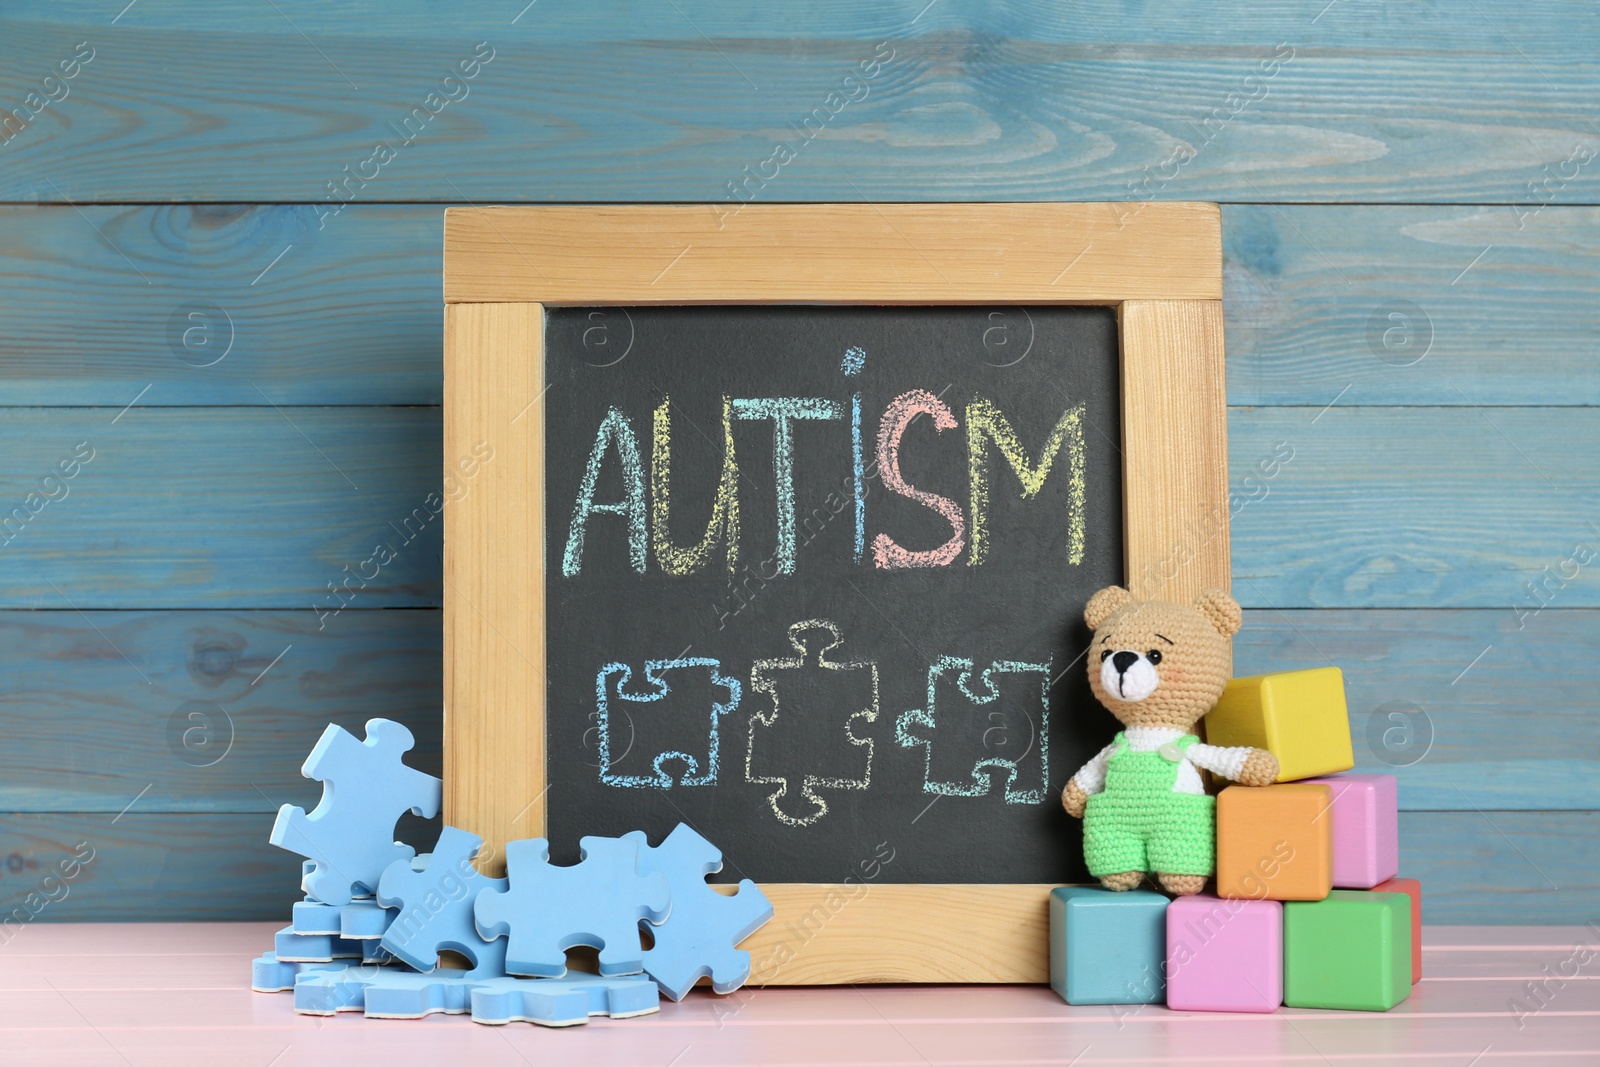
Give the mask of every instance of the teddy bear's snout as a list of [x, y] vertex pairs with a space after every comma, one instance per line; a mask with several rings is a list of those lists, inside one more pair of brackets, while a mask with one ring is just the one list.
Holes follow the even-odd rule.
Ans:
[[1101, 685], [1106, 694], [1124, 702], [1135, 702], [1143, 700], [1156, 690], [1159, 684], [1159, 676], [1155, 666], [1144, 654], [1129, 650], [1119, 650], [1102, 659], [1101, 672]]

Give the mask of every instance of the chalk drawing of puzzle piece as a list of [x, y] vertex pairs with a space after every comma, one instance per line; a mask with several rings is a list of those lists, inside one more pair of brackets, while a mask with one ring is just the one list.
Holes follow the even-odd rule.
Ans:
[[795, 827], [811, 826], [826, 815], [829, 807], [822, 790], [864, 790], [870, 787], [874, 740], [857, 732], [879, 716], [878, 668], [875, 661], [844, 661], [833, 656], [844, 640], [841, 630], [832, 621], [816, 619], [799, 621], [788, 628], [788, 640], [799, 656], [756, 661], [752, 670], [752, 688], [770, 697], [771, 710], [758, 710], [750, 717], [745, 780], [774, 787], [767, 802], [779, 821]]
[[588, 836], [580, 839], [580, 863], [565, 868], [548, 863], [548, 842], [542, 838], [510, 842], [506, 847], [509, 888], [505, 891], [483, 891], [476, 896], [475, 915], [478, 934], [488, 940], [508, 935], [505, 969], [511, 975], [558, 978], [566, 972], [565, 950], [581, 945], [599, 949], [599, 972], [606, 976], [642, 972], [644, 965], [639, 923], [642, 919], [658, 925], [667, 920], [670, 904], [670, 887], [665, 874], [640, 872], [639, 846], [636, 841]]
[[1005, 775], [1004, 800], [1010, 804], [1038, 804], [1045, 800], [1049, 778], [1048, 751], [1050, 664], [998, 660], [979, 672], [971, 659], [943, 656], [928, 668], [926, 707], [902, 712], [896, 724], [896, 739], [903, 748], [922, 747], [925, 761], [923, 791], [942, 796], [978, 797], [991, 794], [992, 779]]
[[480, 938], [475, 925], [474, 907], [478, 894], [488, 889], [504, 891], [508, 879], [484, 876], [471, 864], [482, 844], [481, 837], [448, 825], [442, 831], [431, 855], [393, 864], [381, 876], [377, 899], [379, 904], [396, 909], [395, 918], [383, 935], [381, 945], [411, 967], [427, 972], [435, 971], [440, 951], [447, 950], [463, 954], [473, 965], [465, 977], [504, 976], [506, 940]]
[[384, 719], [371, 719], [366, 725], [366, 739], [361, 741], [334, 723], [327, 728], [302, 767], [303, 776], [325, 783], [321, 801], [309, 815], [300, 807], [285, 805], [280, 809], [269, 838], [270, 843], [314, 860], [317, 868], [303, 879], [303, 888], [319, 902], [340, 906], [348, 904], [357, 893], [374, 891], [384, 870], [393, 862], [412, 859], [415, 849], [394, 840], [395, 825], [406, 810], [429, 819], [437, 814], [441, 797], [441, 780], [406, 766], [401, 757], [414, 746], [413, 736], [402, 724]]
[[574, 972], [560, 978], [497, 978], [478, 982], [471, 994], [472, 1019], [492, 1026], [524, 1021], [546, 1026], [565, 1026], [585, 1024], [590, 1016], [602, 1015], [620, 1019], [658, 1012], [660, 1004], [657, 985], [645, 975], [623, 975], [608, 977]]
[[754, 882], [744, 878], [733, 896], [718, 893], [706, 881], [706, 876], [722, 870], [722, 852], [686, 824], [679, 824], [658, 847], [650, 847], [644, 831], [634, 831], [622, 836], [640, 847], [640, 873], [661, 872], [670, 883], [671, 909], [666, 922], [652, 930], [654, 946], [644, 951], [644, 970], [672, 1001], [681, 1001], [701, 976], [709, 976], [717, 994], [728, 994], [743, 985], [751, 971], [750, 953], [735, 947], [774, 915], [774, 908]]
[[[630, 684], [634, 670], [625, 663], [607, 663], [596, 676], [597, 722], [600, 780], [609, 785], [628, 788], [716, 785], [720, 760], [720, 718], [738, 708], [743, 690], [738, 679], [722, 675], [718, 659], [701, 657], [645, 661], [643, 684], [635, 691]], [[674, 780], [675, 769], [682, 777]]]

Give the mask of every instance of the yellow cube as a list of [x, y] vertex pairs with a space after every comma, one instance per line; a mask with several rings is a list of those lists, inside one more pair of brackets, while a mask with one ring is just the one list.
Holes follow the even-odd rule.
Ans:
[[1217, 705], [1204, 717], [1206, 743], [1221, 746], [1248, 746], [1264, 748], [1273, 753], [1281, 764], [1277, 782], [1289, 782], [1351, 769], [1355, 765], [1342, 674], [1337, 666], [1231, 679]]

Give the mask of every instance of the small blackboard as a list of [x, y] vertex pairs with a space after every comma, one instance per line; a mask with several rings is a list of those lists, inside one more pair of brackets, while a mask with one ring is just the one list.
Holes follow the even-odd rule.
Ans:
[[861, 859], [893, 853], [881, 879], [898, 882], [1060, 882], [1084, 879], [1077, 827], [1057, 800], [1063, 782], [1107, 740], [1112, 723], [1090, 696], [1083, 667], [1085, 600], [1123, 577], [1118, 339], [1114, 310], [1106, 307], [807, 307], [558, 308], [548, 311], [545, 338], [547, 721], [551, 855], [575, 863], [577, 838], [646, 829], [654, 840], [685, 820], [720, 845], [731, 861], [722, 877], [787, 882], [842, 881]]
[[724, 851], [724, 878], [755, 878], [776, 914], [746, 940], [753, 984], [1046, 981], [1047, 903], [1052, 886], [1082, 878], [1078, 825], [1059, 810], [1058, 787], [1115, 727], [1085, 690], [1080, 611], [1092, 590], [1119, 581], [1144, 596], [1180, 600], [1230, 583], [1220, 213], [1214, 204], [1135, 203], [559, 205], [449, 209], [445, 221], [444, 465], [448, 477], [477, 473], [444, 513], [445, 820], [485, 838], [480, 865], [500, 874], [506, 841], [547, 836], [556, 859], [575, 860], [577, 838], [693, 824]]

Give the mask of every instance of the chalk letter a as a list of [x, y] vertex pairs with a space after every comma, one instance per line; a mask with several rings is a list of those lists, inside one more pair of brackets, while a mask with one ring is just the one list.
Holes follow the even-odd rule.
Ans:
[[[594, 512], [618, 514], [626, 518], [628, 529], [629, 561], [634, 572], [645, 573], [647, 538], [643, 474], [636, 435], [626, 415], [614, 405], [608, 411], [597, 432], [575, 504], [563, 559], [563, 575], [574, 578], [580, 574], [587, 522]], [[602, 463], [614, 441], [625, 484], [625, 498], [614, 503], [595, 503], [594, 497]]]

